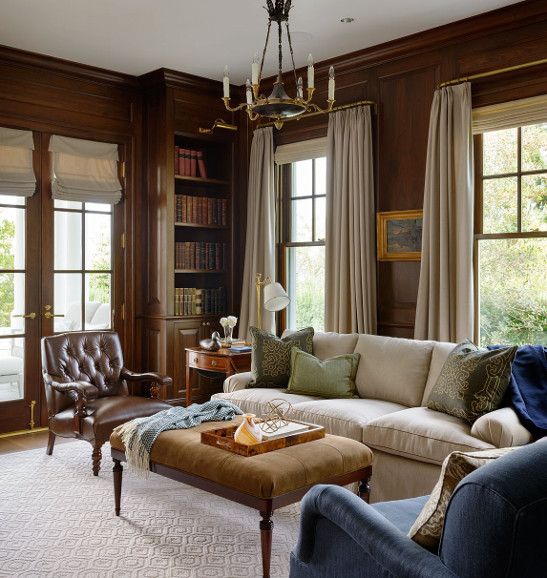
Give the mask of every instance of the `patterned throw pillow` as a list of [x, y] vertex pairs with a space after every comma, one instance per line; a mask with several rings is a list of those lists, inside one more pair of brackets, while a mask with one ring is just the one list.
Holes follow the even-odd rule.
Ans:
[[253, 381], [248, 387], [273, 388], [286, 387], [290, 376], [291, 356], [291, 350], [296, 347], [307, 353], [313, 353], [313, 341], [314, 329], [310, 327], [295, 332], [283, 338], [279, 338], [266, 331], [253, 327], [249, 328], [252, 340], [252, 354], [251, 369]]
[[327, 398], [357, 398], [355, 380], [360, 357], [359, 353], [339, 355], [323, 361], [294, 347], [291, 353], [291, 372], [288, 387], [288, 392]]
[[476, 469], [516, 448], [491, 449], [472, 452], [453, 452], [444, 460], [439, 479], [421, 512], [409, 531], [408, 536], [423, 547], [435, 553], [438, 551], [448, 504], [456, 487], [461, 480]]
[[518, 348], [516, 346], [491, 351], [478, 349], [475, 345], [467, 341], [458, 345], [449, 355], [432, 390], [427, 403], [428, 408], [461, 418], [468, 422], [472, 423], [481, 416], [498, 408], [509, 384], [511, 373], [512, 363]]

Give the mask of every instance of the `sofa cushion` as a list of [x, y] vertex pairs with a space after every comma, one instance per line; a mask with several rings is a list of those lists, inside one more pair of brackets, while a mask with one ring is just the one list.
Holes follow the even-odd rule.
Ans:
[[252, 338], [252, 350], [251, 369], [253, 381], [248, 387], [270, 387], [275, 388], [286, 387], [290, 376], [291, 354], [292, 347], [296, 347], [311, 354], [313, 350], [313, 341], [314, 329], [311, 327], [300, 330], [280, 338], [266, 331], [250, 326], [249, 331]]
[[449, 355], [438, 379], [429, 396], [427, 406], [431, 409], [449, 414], [463, 419], [472, 423], [481, 416], [498, 408], [507, 389], [511, 375], [512, 362], [517, 350], [517, 346], [493, 350], [481, 350], [471, 342], [467, 341], [458, 345]]
[[317, 397], [287, 393], [287, 389], [275, 388], [250, 388], [252, 389], [237, 390], [230, 393], [219, 393], [212, 396], [213, 399], [227, 399], [239, 407], [246, 413], [252, 413], [256, 415], [260, 415], [269, 411], [268, 402], [274, 399], [279, 399], [287, 401], [292, 404], [297, 404], [303, 402], [308, 402], [321, 399]]
[[414, 407], [380, 417], [369, 422], [365, 427], [363, 439], [364, 443], [385, 452], [406, 457], [420, 461], [439, 464], [453, 451], [468, 451], [492, 448], [493, 445], [472, 436], [470, 432], [470, 425], [459, 418], [452, 416], [423, 407]]
[[363, 398], [379, 399], [410, 406], [417, 406], [421, 404], [429, 369], [433, 343], [428, 341], [423, 341], [372, 335], [360, 335], [355, 350], [361, 357], [356, 378], [356, 384], [359, 395]]
[[440, 374], [445, 362], [449, 355], [457, 345], [457, 343], [443, 342], [433, 342], [433, 348], [432, 352], [429, 372], [421, 405], [426, 406], [429, 398], [429, 395], [435, 384]]
[[356, 398], [355, 377], [359, 361], [359, 354], [349, 354], [339, 355], [325, 360], [321, 360], [294, 347], [291, 353], [291, 373], [288, 385], [287, 391], [293, 393], [317, 396], [325, 398]]
[[[342, 334], [334, 332], [315, 332], [313, 338], [313, 355], [322, 360], [335, 356], [354, 352], [358, 338], [358, 334]], [[282, 335], [283, 338], [294, 333], [294, 330], [285, 330]]]
[[380, 513], [393, 525], [406, 534], [414, 523], [428, 500], [428, 496], [421, 496], [419, 497], [373, 504], [371, 507]]
[[331, 399], [299, 403], [293, 406], [289, 414], [291, 418], [324, 426], [329, 433], [363, 441], [363, 429], [370, 420], [391, 412], [396, 412], [406, 407], [390, 402], [378, 400], [348, 399]]

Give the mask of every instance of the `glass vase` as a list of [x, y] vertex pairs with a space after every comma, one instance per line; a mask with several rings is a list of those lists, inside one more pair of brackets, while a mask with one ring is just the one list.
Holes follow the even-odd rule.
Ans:
[[228, 348], [229, 347], [231, 347], [233, 340], [233, 336], [232, 338], [233, 332], [233, 327], [226, 325], [224, 328], [224, 346]]

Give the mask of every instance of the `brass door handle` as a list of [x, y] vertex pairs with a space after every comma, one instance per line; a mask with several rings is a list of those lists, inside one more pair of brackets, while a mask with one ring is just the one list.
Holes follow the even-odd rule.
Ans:
[[52, 312], [48, 311], [47, 310], [44, 314], [44, 317], [48, 319], [59, 317], [64, 317], [64, 315], [62, 314], [53, 314]]
[[38, 315], [34, 312], [32, 312], [28, 314], [14, 315], [12, 316], [15, 318], [20, 318], [31, 319], [35, 319], [37, 316]]

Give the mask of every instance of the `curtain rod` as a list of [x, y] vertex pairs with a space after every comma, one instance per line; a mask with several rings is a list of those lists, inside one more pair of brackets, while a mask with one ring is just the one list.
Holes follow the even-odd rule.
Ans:
[[513, 66], [493, 70], [464, 77], [459, 78], [444, 82], [439, 85], [439, 88], [470, 81], [482, 78], [527, 68], [543, 64], [547, 64], [547, 59], [540, 59], [542, 60], [533, 61]]
[[[316, 111], [308, 113], [302, 114], [302, 115], [284, 120], [283, 123], [291, 121], [297, 121], [302, 119], [309, 118], [324, 114], [329, 114], [335, 112], [352, 108], [359, 106], [374, 106], [376, 105], [375, 101], [367, 100], [361, 100], [350, 103], [333, 107], [330, 111]], [[272, 126], [276, 124], [273, 122], [268, 122], [270, 123], [258, 124], [256, 128], [260, 128]]]

